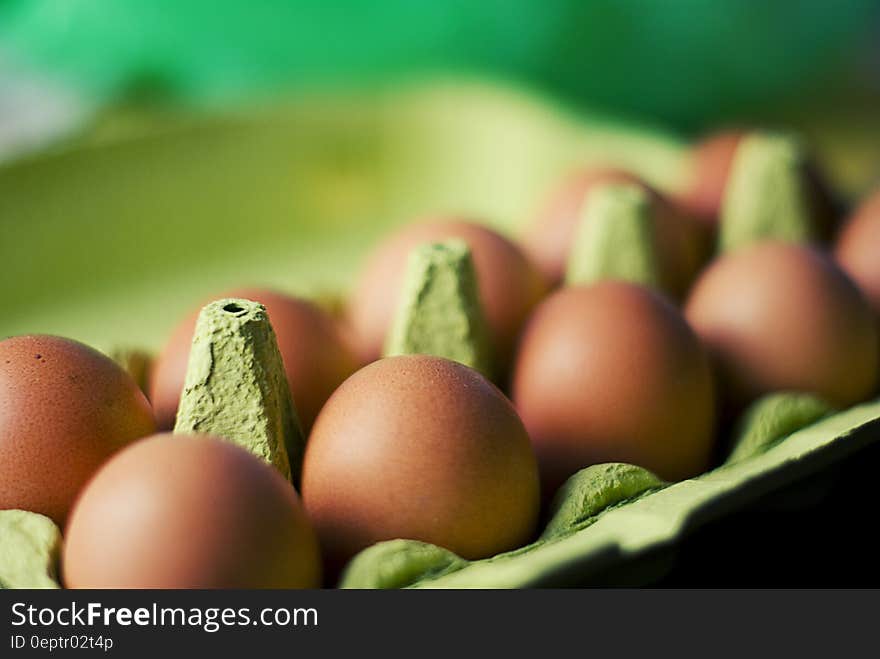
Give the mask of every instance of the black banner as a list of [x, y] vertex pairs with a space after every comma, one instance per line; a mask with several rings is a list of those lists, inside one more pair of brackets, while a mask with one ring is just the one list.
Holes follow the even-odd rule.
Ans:
[[872, 645], [879, 591], [620, 590], [436, 591], [130, 591], [0, 591], [3, 626], [0, 657], [17, 657], [35, 653], [57, 655], [156, 656], [159, 652], [173, 656], [209, 656], [206, 652], [258, 657], [280, 650], [290, 657], [313, 651], [327, 657], [344, 652], [437, 656], [447, 652], [462, 656], [560, 652], [576, 651], [581, 656], [623, 657], [649, 653], [653, 656], [728, 656], [735, 651], [763, 657], [776, 650], [789, 657], [800, 651], [847, 656]]

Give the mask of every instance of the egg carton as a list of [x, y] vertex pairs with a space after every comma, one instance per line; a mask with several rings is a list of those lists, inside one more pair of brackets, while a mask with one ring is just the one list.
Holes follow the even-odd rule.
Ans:
[[[88, 138], [0, 168], [3, 232], [0, 253], [10, 275], [0, 282], [6, 310], [0, 322], [0, 335], [37, 331], [75, 337], [111, 352], [127, 345], [154, 352], [164, 337], [170, 320], [183, 314], [194, 299], [247, 280], [322, 298], [347, 287], [365, 244], [427, 208], [462, 208], [509, 231], [543, 189], [573, 167], [598, 162], [629, 169], [662, 189], [674, 188], [685, 174], [685, 146], [669, 135], [570, 113], [518, 90], [463, 83], [406, 89], [391, 98], [373, 95], [305, 100], [279, 110], [121, 124], [122, 128], [95, 130]], [[629, 464], [598, 465], [578, 473], [565, 487], [540, 538], [528, 546], [484, 560], [467, 561], [437, 547], [402, 539], [369, 547], [351, 562], [340, 583], [347, 587], [509, 588], [577, 584], [650, 583], [670, 567], [661, 559], [693, 533], [836, 465], [880, 436], [880, 401], [835, 411], [799, 394], [779, 393], [759, 401], [734, 434], [736, 448], [724, 464], [695, 478], [669, 484]], [[8, 526], [36, 543], [36, 563], [18, 565], [0, 574], [5, 586], [53, 586], [60, 535], [50, 527], [27, 528], [17, 519]], [[141, 352], [121, 351], [138, 368]], [[17, 576], [41, 576], [24, 584]], [[13, 542], [15, 533], [8, 533], [0, 541]]]

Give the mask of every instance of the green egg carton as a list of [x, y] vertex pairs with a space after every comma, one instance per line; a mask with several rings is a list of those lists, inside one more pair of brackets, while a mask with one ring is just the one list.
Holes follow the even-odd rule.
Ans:
[[[631, 169], [662, 189], [674, 187], [684, 172], [683, 143], [657, 130], [574, 113], [523, 91], [472, 81], [451, 80], [393, 90], [303, 99], [274, 107], [208, 116], [169, 116], [126, 111], [104, 116], [88, 133], [52, 150], [0, 167], [0, 255], [6, 271], [0, 281], [0, 336], [38, 332], [69, 336], [108, 351], [130, 348], [157, 350], [176, 321], [198, 301], [220, 290], [256, 284], [317, 296], [345, 291], [367, 247], [393, 226], [430, 212], [462, 212], [512, 233], [527, 218], [544, 190], [574, 166], [601, 162]], [[634, 576], [653, 557], [675, 547], [695, 529], [733, 513], [830, 466], [880, 438], [880, 401], [836, 412], [803, 397], [783, 394], [761, 401], [744, 422], [734, 451], [727, 463], [697, 478], [669, 485], [632, 466], [606, 465], [585, 470], [573, 479], [543, 535], [531, 546], [471, 564], [439, 548], [403, 540], [378, 544], [355, 558], [341, 582], [349, 587], [518, 587], [610, 582], [614, 574], [630, 573], [630, 581], [651, 581]]]
[[[698, 528], [751, 505], [829, 467], [880, 438], [880, 401], [860, 405], [839, 413], [823, 409], [817, 422], [812, 412], [805, 413], [802, 397], [796, 394], [779, 394], [766, 398], [754, 408], [758, 413], [741, 436], [750, 447], [747, 454], [698, 477], [672, 484], [663, 483], [648, 472], [632, 465], [612, 464], [589, 467], [572, 478], [560, 494], [561, 504], [539, 540], [528, 546], [487, 559], [469, 563], [439, 548], [412, 541], [388, 541], [362, 551], [349, 565], [341, 583], [342, 587], [494, 588], [559, 587], [569, 585], [647, 585], [661, 579], [670, 568], [675, 547]], [[795, 507], [810, 499], [795, 491]], [[785, 426], [808, 425], [787, 435]]]

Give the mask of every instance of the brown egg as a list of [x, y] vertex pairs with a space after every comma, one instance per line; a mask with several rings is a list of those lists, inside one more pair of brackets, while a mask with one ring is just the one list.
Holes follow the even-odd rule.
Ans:
[[580, 209], [585, 205], [589, 191], [597, 185], [605, 183], [629, 183], [640, 184], [640, 178], [623, 170], [608, 168], [590, 168], [577, 171], [567, 177], [544, 201], [533, 220], [526, 228], [521, 241], [523, 249], [544, 275], [547, 281], [555, 285], [561, 282], [564, 278], [568, 256], [577, 232]]
[[361, 360], [365, 363], [379, 358], [395, 311], [410, 251], [416, 246], [425, 242], [456, 238], [466, 241], [471, 248], [482, 302], [493, 345], [493, 351], [503, 372], [511, 355], [522, 324], [533, 306], [538, 302], [545, 292], [545, 283], [538, 272], [516, 245], [493, 230], [476, 224], [454, 220], [436, 220], [408, 225], [387, 238], [369, 257], [349, 301], [348, 317], [359, 347]]
[[133, 440], [154, 432], [155, 425], [149, 404], [131, 377], [110, 358], [78, 342], [54, 336], [33, 335], [8, 338], [0, 342], [0, 509], [20, 509], [40, 513], [63, 525], [76, 495], [92, 475], [114, 452]]
[[717, 223], [727, 181], [734, 155], [745, 132], [741, 130], [724, 130], [710, 135], [695, 144], [691, 151], [688, 167], [687, 179], [683, 190], [676, 200], [696, 218], [710, 225]]
[[[343, 338], [339, 325], [329, 314], [311, 302], [265, 289], [239, 289], [212, 298], [236, 297], [254, 300], [264, 304], [275, 333], [299, 419], [304, 431], [308, 432], [319, 410], [335, 388], [358, 367], [358, 363], [352, 349]], [[150, 384], [150, 396], [160, 429], [167, 430], [173, 428], [179, 400], [183, 389], [192, 338], [199, 311], [195, 310], [176, 327], [153, 367]]]
[[635, 175], [625, 171], [613, 169], [589, 169], [581, 171], [570, 177], [551, 195], [534, 220], [527, 228], [521, 241], [524, 251], [539, 267], [548, 281], [555, 285], [563, 280], [569, 255], [579, 226], [580, 214], [591, 190], [600, 185], [615, 183], [630, 183], [644, 188], [649, 194], [654, 204], [659, 249], [664, 253], [663, 261], [675, 266], [669, 274], [671, 294], [682, 296], [709, 252], [708, 236], [699, 224], [678, 211], [659, 193]]
[[113, 458], [91, 480], [74, 506], [65, 537], [63, 556], [63, 579], [68, 588], [311, 588], [320, 584], [320, 560], [317, 541], [293, 487], [270, 466], [231, 442], [206, 436], [163, 434], [139, 441]]
[[307, 445], [302, 478], [303, 503], [317, 530], [326, 557], [337, 566], [368, 545], [385, 539], [406, 538], [435, 543], [472, 560], [520, 546], [531, 538], [539, 508], [537, 467], [526, 431], [508, 399], [478, 372], [452, 361], [431, 356], [417, 355], [384, 358], [358, 371], [335, 392], [319, 416]]
[[762, 394], [779, 390], [794, 390], [812, 393], [838, 406], [846, 407], [864, 399], [872, 393], [877, 382], [878, 336], [868, 304], [851, 280], [824, 254], [809, 247], [775, 242], [761, 242], [735, 251], [714, 262], [696, 283], [686, 306], [686, 316], [716, 359], [730, 408], [735, 411]]
[[[719, 219], [727, 183], [737, 149], [743, 138], [749, 135], [748, 131], [740, 129], [727, 129], [710, 134], [693, 146], [690, 155], [689, 169], [684, 187], [675, 197], [675, 202], [690, 215], [710, 227], [716, 227]], [[819, 238], [826, 240], [831, 237], [836, 219], [836, 202], [828, 184], [815, 159], [809, 157], [802, 172], [807, 185], [808, 199]]]
[[837, 240], [835, 251], [835, 256], [838, 262], [847, 273], [859, 286], [871, 303], [876, 315], [880, 316], [880, 189], [878, 189], [859, 206], [844, 226]]
[[549, 496], [570, 476], [583, 467], [604, 462], [627, 462], [647, 468], [666, 480], [679, 480], [699, 474], [708, 467], [712, 448], [715, 413], [714, 389], [708, 356], [678, 310], [660, 295], [640, 286], [617, 281], [605, 281], [594, 285], [562, 288], [537, 307], [523, 334], [513, 380], [513, 400], [529, 432], [538, 457], [545, 496]]

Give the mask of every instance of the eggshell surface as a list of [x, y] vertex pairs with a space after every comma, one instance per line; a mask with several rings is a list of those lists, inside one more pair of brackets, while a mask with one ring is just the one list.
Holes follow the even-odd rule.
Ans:
[[869, 397], [877, 384], [878, 344], [877, 328], [866, 300], [854, 284], [827, 255], [809, 247], [778, 242], [761, 242], [738, 250], [715, 261], [697, 281], [686, 305], [686, 316], [711, 352], [717, 364], [729, 408], [738, 410], [759, 396], [773, 391], [792, 390], [815, 394], [835, 406], [847, 407]]
[[273, 469], [243, 449], [227, 441], [206, 436], [161, 434], [139, 441], [107, 463], [90, 482], [75, 505], [67, 530], [63, 559], [63, 578], [68, 588], [308, 588], [320, 585], [320, 559], [316, 540], [293, 486]]
[[666, 480], [678, 480], [697, 475], [709, 466], [715, 415], [715, 394], [708, 356], [676, 308], [658, 294], [640, 286], [617, 281], [606, 281], [591, 285], [562, 288], [537, 307], [524, 332], [513, 377], [512, 396], [537, 452], [546, 497], [551, 495], [570, 476], [584, 467], [605, 462], [627, 462], [647, 468]]
[[563, 279], [589, 195], [598, 186], [612, 184], [633, 184], [644, 190], [650, 200], [656, 235], [657, 248], [661, 251], [660, 261], [668, 265], [665, 278], [670, 293], [677, 298], [684, 294], [708, 252], [708, 234], [703, 226], [677, 209], [660, 193], [632, 173], [615, 169], [587, 169], [570, 176], [549, 198], [528, 228], [521, 241], [526, 252], [540, 267], [548, 281], [557, 285]]
[[579, 170], [571, 174], [549, 194], [526, 229], [521, 242], [526, 253], [541, 270], [548, 281], [557, 284], [563, 279], [569, 254], [577, 233], [581, 210], [591, 190], [598, 185], [609, 183], [629, 183], [641, 185], [640, 179], [635, 175], [620, 169], [598, 167]]
[[379, 358], [399, 300], [410, 251], [422, 243], [458, 238], [466, 242], [471, 249], [478, 282], [479, 294], [492, 344], [492, 352], [502, 371], [510, 358], [520, 329], [528, 314], [545, 292], [545, 282], [538, 271], [514, 243], [491, 229], [473, 223], [452, 219], [440, 219], [414, 223], [389, 236], [369, 257], [350, 296], [347, 315], [357, 342], [361, 361], [365, 363]]
[[839, 264], [857, 284], [870, 301], [876, 315], [880, 318], [880, 190], [877, 190], [859, 206], [844, 226], [837, 240], [834, 254]]
[[712, 134], [697, 143], [692, 149], [688, 166], [687, 180], [684, 189], [678, 198], [679, 202], [699, 219], [711, 225], [716, 225], [721, 207], [727, 182], [734, 156], [744, 134], [742, 131], [730, 130]]
[[326, 556], [338, 566], [363, 548], [382, 540], [405, 538], [438, 544], [468, 559], [483, 558], [522, 545], [531, 538], [538, 512], [538, 471], [526, 431], [507, 398], [478, 372], [446, 359], [419, 355], [383, 358], [358, 371], [335, 392], [317, 420], [307, 446], [301, 483], [305, 507], [317, 530]]
[[91, 348], [75, 341], [53, 336], [32, 335], [13, 337], [0, 341], [0, 509], [20, 509], [43, 514], [62, 526], [74, 499], [90, 477], [112, 454], [133, 440], [154, 433], [155, 424], [149, 403], [132, 378], [110, 358]]

